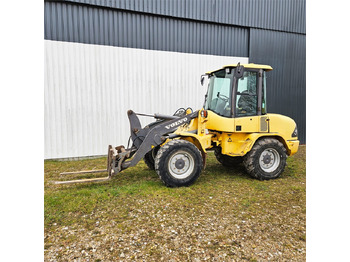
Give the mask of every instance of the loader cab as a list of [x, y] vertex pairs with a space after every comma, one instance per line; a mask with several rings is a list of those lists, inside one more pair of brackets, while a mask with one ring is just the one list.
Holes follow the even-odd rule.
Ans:
[[224, 67], [224, 68], [208, 73], [209, 81], [208, 89], [204, 108], [211, 111], [220, 116], [228, 118], [237, 118], [242, 117], [262, 115], [266, 114], [266, 72], [273, 69], [269, 66], [264, 66], [252, 64], [244, 65], [238, 64]]

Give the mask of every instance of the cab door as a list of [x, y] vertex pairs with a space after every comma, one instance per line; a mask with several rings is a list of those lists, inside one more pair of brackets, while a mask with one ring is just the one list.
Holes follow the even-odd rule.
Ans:
[[264, 97], [262, 76], [263, 74], [262, 70], [248, 70], [246, 69], [243, 74], [243, 77], [239, 78], [236, 85], [235, 92], [235, 126], [234, 128], [235, 132], [249, 133], [256, 132], [268, 132], [268, 120], [266, 115], [261, 115], [262, 109], [261, 111], [262, 106], [265, 102]]

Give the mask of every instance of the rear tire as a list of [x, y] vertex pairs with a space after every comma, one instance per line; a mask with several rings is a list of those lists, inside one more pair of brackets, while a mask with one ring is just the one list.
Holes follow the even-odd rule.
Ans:
[[171, 187], [175, 187], [188, 186], [194, 183], [198, 178], [201, 172], [203, 166], [203, 162], [201, 153], [195, 145], [188, 141], [184, 140], [172, 140], [160, 148], [156, 156], [155, 161], [155, 167], [156, 171], [160, 178], [166, 186]]
[[154, 160], [152, 155], [152, 151], [149, 152], [144, 155], [143, 159], [145, 163], [148, 167], [149, 169], [153, 170], [155, 169]]
[[214, 154], [216, 158], [223, 166], [230, 167], [234, 167], [238, 165], [243, 162], [243, 158], [239, 156], [235, 157], [230, 156], [222, 154], [221, 150], [223, 149], [220, 147], [216, 147], [214, 150]]
[[285, 147], [281, 142], [276, 139], [272, 138], [264, 138], [257, 141], [251, 150], [244, 157], [244, 165], [247, 172], [251, 176], [260, 180], [266, 180], [278, 178], [282, 173], [286, 165], [286, 160], [287, 156]]
[[152, 150], [145, 154], [145, 157], [144, 155], [143, 159], [145, 163], [151, 170], [155, 170], [155, 161], [154, 159], [160, 147], [159, 146], [152, 149]]

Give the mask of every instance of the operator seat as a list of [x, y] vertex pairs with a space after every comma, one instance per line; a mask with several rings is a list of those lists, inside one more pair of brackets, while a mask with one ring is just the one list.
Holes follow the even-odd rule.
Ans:
[[242, 92], [240, 97], [238, 101], [238, 111], [237, 109], [238, 115], [255, 115], [256, 113], [256, 96], [252, 95], [249, 94], [248, 90], [246, 90]]

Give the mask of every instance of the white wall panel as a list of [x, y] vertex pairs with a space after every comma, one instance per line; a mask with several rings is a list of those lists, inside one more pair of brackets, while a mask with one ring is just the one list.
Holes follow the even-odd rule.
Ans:
[[[180, 107], [191, 107], [195, 110], [202, 107], [206, 88], [200, 85], [200, 75], [208, 71], [219, 68], [224, 65], [239, 62], [248, 64], [248, 58], [240, 57], [230, 57], [194, 54], [116, 47], [45, 40], [45, 75], [44, 79], [45, 97], [45, 159], [103, 155], [107, 153], [107, 147], [110, 143], [115, 146], [122, 144], [126, 146], [130, 135], [128, 118], [126, 112], [129, 108], [136, 112], [172, 114]], [[151, 122], [153, 118], [140, 117], [143, 124]]]

